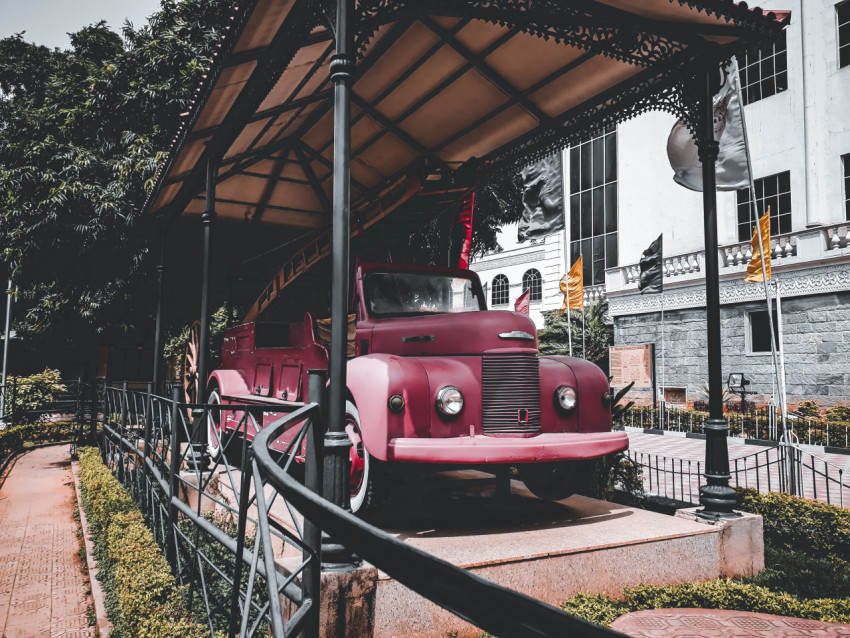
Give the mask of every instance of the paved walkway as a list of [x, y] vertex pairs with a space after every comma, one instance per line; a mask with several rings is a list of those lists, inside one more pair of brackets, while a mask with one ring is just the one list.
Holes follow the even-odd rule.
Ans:
[[[704, 471], [705, 441], [667, 434], [663, 435], [629, 432], [630, 456], [644, 466], [644, 480], [648, 493], [691, 502], [697, 502], [699, 485], [705, 482], [701, 475]], [[804, 497], [850, 508], [850, 455], [803, 451], [801, 455], [801, 474], [798, 478]], [[728, 446], [733, 485], [758, 489], [762, 492], [778, 491], [780, 467], [776, 448], [745, 444], [743, 440], [729, 438]]]
[[88, 581], [78, 554], [80, 542], [76, 534], [79, 525], [73, 520], [74, 490], [67, 444], [36, 449], [16, 458], [0, 488], [0, 633], [3, 638], [42, 637], [95, 637], [95, 627], [88, 627], [87, 608], [91, 602]]
[[850, 626], [757, 613], [734, 611], [694, 609], [660, 609], [633, 612], [620, 617], [612, 623], [611, 628], [634, 638], [714, 638], [725, 637], [734, 638], [761, 637], [767, 638], [838, 637], [850, 636]]

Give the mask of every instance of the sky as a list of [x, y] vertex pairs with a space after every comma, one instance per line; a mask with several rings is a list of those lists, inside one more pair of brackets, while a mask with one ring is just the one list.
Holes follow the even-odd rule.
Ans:
[[105, 20], [111, 29], [119, 32], [126, 17], [138, 28], [146, 22], [147, 16], [159, 10], [159, 0], [0, 0], [0, 39], [25, 30], [25, 40], [52, 47], [70, 48], [70, 40], [66, 33], [77, 31], [90, 24]]

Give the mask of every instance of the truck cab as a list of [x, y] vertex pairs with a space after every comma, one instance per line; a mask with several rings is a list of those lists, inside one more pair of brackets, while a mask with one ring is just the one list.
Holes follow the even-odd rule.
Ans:
[[[463, 269], [370, 263], [357, 267], [353, 311], [349, 321], [347, 429], [351, 441], [351, 507], [356, 513], [378, 508], [385, 498], [393, 465], [400, 464], [488, 468], [516, 466], [528, 489], [541, 498], [560, 499], [572, 493], [588, 470], [587, 461], [627, 449], [627, 434], [612, 431], [610, 393], [606, 375], [595, 365], [579, 358], [539, 355], [535, 325], [525, 314], [487, 310], [483, 289], [476, 273]], [[210, 376], [209, 399], [242, 404], [254, 397], [283, 402], [306, 401], [306, 369], [327, 367], [329, 322], [306, 313], [303, 322], [291, 324], [248, 323], [228, 330], [223, 346], [222, 367]], [[219, 428], [239, 420], [223, 411]], [[271, 411], [264, 422], [277, 418]]]

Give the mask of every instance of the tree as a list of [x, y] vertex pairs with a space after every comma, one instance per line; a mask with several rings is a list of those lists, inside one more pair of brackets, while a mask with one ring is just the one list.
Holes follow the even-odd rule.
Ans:
[[[546, 355], [570, 355], [570, 329], [572, 334], [572, 351], [574, 356], [582, 357], [596, 364], [607, 373], [608, 369], [609, 347], [613, 345], [613, 326], [605, 322], [608, 308], [607, 302], [602, 301], [583, 309], [571, 309], [569, 314], [556, 311], [544, 313], [544, 328], [538, 331], [538, 341], [540, 353]], [[581, 343], [584, 329], [584, 347]]]
[[[501, 250], [496, 237], [503, 225], [518, 222], [522, 214], [522, 189], [518, 174], [507, 174], [493, 176], [484, 184], [477, 188], [473, 218], [472, 243], [471, 256], [480, 256], [488, 252]], [[446, 265], [448, 261], [447, 252], [454, 242], [459, 241], [454, 224], [457, 211], [451, 211], [441, 218], [436, 219], [411, 235], [403, 251], [406, 260], [415, 263], [430, 265]]]
[[27, 309], [15, 327], [24, 335], [42, 332], [59, 323], [80, 321], [99, 331], [115, 325], [127, 330], [139, 315], [150, 312], [150, 307], [134, 307], [138, 289], [151, 273], [148, 242], [151, 221], [138, 215], [150, 182], [196, 84], [207, 65], [230, 11], [231, 0], [163, 0], [161, 10], [140, 30], [126, 24], [121, 37], [99, 22], [71, 35], [71, 49], [60, 51], [25, 42], [22, 33], [0, 41], [0, 239], [4, 247], [0, 259], [11, 271]]

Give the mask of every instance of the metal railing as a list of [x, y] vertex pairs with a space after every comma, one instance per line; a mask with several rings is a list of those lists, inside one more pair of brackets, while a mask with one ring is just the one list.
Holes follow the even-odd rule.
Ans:
[[[628, 409], [617, 420], [617, 424], [636, 428], [700, 434], [704, 432], [704, 425], [708, 416], [708, 412], [665, 406], [659, 408], [641, 407]], [[724, 413], [730, 437], [779, 442], [781, 435], [781, 425], [777, 414], [769, 407], [742, 412], [729, 410]], [[793, 428], [801, 443], [839, 448], [850, 448], [850, 423], [824, 420], [789, 414], [789, 424]]]
[[[156, 538], [174, 568], [185, 604], [208, 624], [211, 637], [218, 631], [240, 637], [270, 634], [276, 638], [299, 635], [318, 638], [323, 532], [402, 584], [471, 623], [502, 638], [617, 636], [621, 634], [569, 615], [556, 608], [496, 584], [428, 554], [388, 534], [321, 497], [322, 431], [318, 404], [290, 404], [288, 413], [262, 429], [263, 410], [270, 411], [258, 396], [256, 404], [228, 405], [190, 405], [180, 402], [178, 391], [170, 399], [120, 388], [106, 388], [101, 456], [138, 502]], [[232, 427], [221, 436], [211, 427], [210, 434], [223, 451], [211, 471], [205, 470], [190, 442], [199, 440], [200, 431], [215, 414], [228, 420]], [[215, 522], [224, 519], [236, 525], [232, 536]], [[238, 468], [223, 461], [238, 455]], [[250, 445], [243, 445], [247, 434], [255, 435]], [[275, 402], [275, 413], [285, 408]]]
[[[762, 493], [782, 492], [843, 507], [850, 502], [850, 484], [845, 482], [845, 469], [796, 445], [781, 442], [775, 446], [764, 449], [749, 455], [730, 460], [731, 487], [750, 488]], [[644, 490], [647, 495], [661, 497], [696, 504], [699, 498], [699, 487], [704, 484], [704, 464], [700, 461], [691, 460], [630, 450], [626, 453], [629, 459], [641, 467]]]
[[[230, 466], [225, 460], [236, 452], [240, 458], [239, 468], [253, 467], [249, 445], [242, 445], [247, 433], [254, 434], [271, 404], [260, 401], [245, 405], [193, 404], [181, 403], [178, 389], [170, 399], [124, 388], [106, 388], [101, 451], [105, 462], [133, 495], [174, 570], [186, 607], [208, 625], [211, 637], [220, 632], [239, 637], [267, 635], [267, 627], [275, 627], [275, 636], [300, 635], [307, 625], [317, 622], [318, 580], [305, 575], [318, 570], [317, 546], [305, 542], [302, 525], [286, 503], [293, 525], [287, 526], [269, 516], [277, 500], [254, 469], [246, 472]], [[230, 429], [219, 435], [217, 428], [207, 428], [222, 451], [208, 471], [192, 442], [200, 441], [201, 428], [206, 428], [211, 418], [224, 418], [238, 416]], [[287, 547], [303, 558], [298, 566], [285, 576], [274, 563], [274, 554], [287, 553]], [[281, 595], [299, 609], [281, 626]], [[300, 434], [276, 457], [286, 457], [285, 467], [291, 465], [295, 455], [289, 454], [304, 437]], [[282, 406], [274, 404], [274, 411], [281, 412]], [[272, 550], [272, 538], [278, 549]]]
[[[76, 420], [80, 421], [90, 414], [97, 399], [97, 394], [102, 391], [105, 379], [64, 379], [54, 382], [19, 380], [13, 376], [5, 385], [0, 385], [0, 398], [2, 398], [3, 410], [0, 420], [5, 428], [25, 423], [41, 421], [51, 415], [73, 415]], [[52, 393], [57, 384], [65, 389], [57, 393], [53, 400], [34, 407], [27, 407], [21, 403], [35, 402], [38, 397], [33, 395], [40, 391]]]

